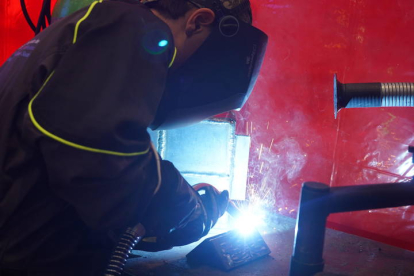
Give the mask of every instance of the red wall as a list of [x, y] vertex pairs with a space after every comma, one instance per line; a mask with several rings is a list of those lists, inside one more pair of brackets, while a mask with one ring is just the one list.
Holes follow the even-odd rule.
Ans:
[[[298, 0], [294, 1], [254, 0], [255, 23], [269, 34], [270, 41], [265, 63], [257, 86], [251, 99], [239, 115], [239, 132], [252, 135], [252, 143], [249, 179], [254, 190], [275, 202], [275, 211], [295, 218], [301, 185], [305, 181], [317, 181], [336, 186], [409, 181], [414, 173], [411, 157], [407, 152], [408, 145], [414, 145], [414, 108], [402, 108], [345, 109], [340, 112], [337, 121], [333, 115], [333, 74], [337, 73], [341, 82], [414, 82], [414, 6], [412, 0], [387, 1], [383, 0], [322, 0], [318, 1]], [[336, 214], [329, 217], [329, 226], [341, 230], [414, 250], [414, 207], [399, 208]]]
[[[30, 28], [25, 19], [21, 10], [20, 1], [12, 1], [0, 1], [0, 64], [3, 64], [4, 62], [14, 51], [25, 43], [34, 36], [34, 32]], [[42, 0], [25, 0], [27, 8], [33, 22], [36, 24], [40, 11], [42, 3]], [[52, 7], [56, 1], [57, 0], [52, 0]]]
[[[414, 82], [414, 34], [414, 6], [411, 0], [388, 1], [384, 0], [321, 0], [317, 1], [301, 0], [292, 1], [252, 0], [257, 25], [269, 34], [270, 40], [265, 63], [256, 88], [246, 107], [236, 114], [238, 121], [238, 133], [251, 135], [252, 141], [249, 175], [250, 192], [259, 196], [275, 207], [275, 212], [295, 218], [301, 183], [305, 181], [320, 181], [334, 186], [409, 181], [414, 173], [411, 157], [407, 152], [408, 144], [413, 145], [414, 108], [403, 108], [347, 109], [340, 112], [337, 121], [333, 117], [333, 74], [337, 73], [341, 82]], [[329, 217], [329, 226], [334, 228], [414, 250], [414, 207], [398, 208], [338, 214]], [[0, 63], [4, 62], [12, 52], [33, 36], [20, 11], [19, 1], [0, 1]], [[29, 11], [35, 20], [40, 9], [40, 0], [27, 1]]]

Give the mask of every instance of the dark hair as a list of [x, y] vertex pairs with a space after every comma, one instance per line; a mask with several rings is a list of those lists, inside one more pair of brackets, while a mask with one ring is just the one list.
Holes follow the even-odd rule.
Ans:
[[146, 5], [151, 8], [156, 10], [162, 14], [164, 16], [171, 19], [177, 19], [185, 15], [190, 9], [194, 8], [194, 5], [185, 0], [157, 0], [159, 1], [149, 2]]
[[[213, 10], [217, 16], [214, 6], [213, 1], [203, 0], [195, 0], [191, 1], [185, 0], [157, 0], [155, 1], [150, 1], [146, 2], [147, 6], [158, 11], [164, 16], [171, 19], [177, 19], [183, 16], [191, 9], [195, 7], [200, 7], [204, 6]], [[249, 0], [219, 0], [222, 4], [224, 9], [229, 9], [225, 14], [230, 14], [247, 23], [252, 25], [252, 14]]]

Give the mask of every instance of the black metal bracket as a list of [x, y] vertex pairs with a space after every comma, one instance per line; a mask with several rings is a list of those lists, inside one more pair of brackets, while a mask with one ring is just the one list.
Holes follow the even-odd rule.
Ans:
[[[295, 242], [290, 267], [289, 276], [309, 276], [323, 271], [324, 266], [323, 251], [326, 221], [329, 214], [335, 213], [377, 209], [414, 205], [414, 180], [409, 183], [392, 183], [351, 186], [331, 187], [325, 184], [314, 182], [303, 183], [296, 226]], [[409, 152], [414, 153], [414, 147], [409, 147]]]

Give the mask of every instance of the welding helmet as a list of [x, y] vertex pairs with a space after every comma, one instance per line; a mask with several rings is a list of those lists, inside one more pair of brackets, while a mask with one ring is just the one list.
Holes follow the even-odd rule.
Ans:
[[203, 7], [212, 9], [217, 16], [211, 34], [194, 54], [179, 68], [175, 71], [170, 73], [168, 77], [165, 90], [154, 120], [149, 127], [154, 130], [160, 130], [180, 127], [196, 123], [209, 117], [225, 112], [241, 108], [247, 100], [255, 84], [263, 61], [268, 39], [265, 33], [251, 25], [252, 18], [249, 0], [187, 0], [201, 9]]

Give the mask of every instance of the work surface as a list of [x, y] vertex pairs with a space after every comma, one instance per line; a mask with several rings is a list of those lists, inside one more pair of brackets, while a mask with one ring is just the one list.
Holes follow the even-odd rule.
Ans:
[[[192, 267], [187, 263], [186, 256], [199, 243], [173, 249], [169, 251], [153, 253], [134, 251], [135, 254], [141, 256], [129, 260], [126, 270], [128, 274], [136, 276], [159, 275], [171, 276], [186, 275], [219, 275], [234, 276], [261, 275], [265, 276], [288, 275], [290, 259], [293, 247], [295, 224], [295, 219], [280, 216], [276, 216], [273, 221], [271, 230], [263, 236], [272, 252], [270, 255], [230, 271], [226, 272], [213, 267], [205, 266]], [[403, 276], [414, 276], [414, 252], [409, 251], [333, 230], [327, 229], [324, 252], [325, 270], [319, 275], [343, 275], [390, 276], [394, 275]]]

